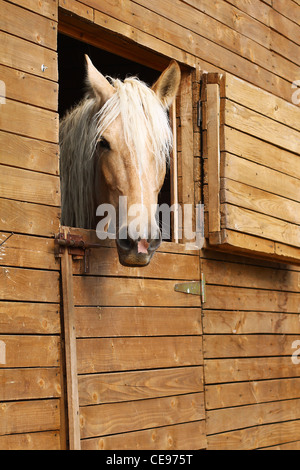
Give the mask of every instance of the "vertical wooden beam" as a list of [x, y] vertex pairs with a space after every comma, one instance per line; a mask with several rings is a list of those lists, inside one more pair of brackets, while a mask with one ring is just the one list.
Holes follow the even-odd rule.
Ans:
[[[67, 404], [68, 412], [69, 444], [70, 450], [80, 450], [80, 432], [79, 409], [77, 366], [76, 337], [74, 300], [73, 285], [72, 260], [72, 256], [68, 254], [68, 249], [65, 249], [61, 259], [62, 292], [63, 296], [63, 315], [64, 331], [65, 349], [66, 371]], [[68, 229], [64, 229], [66, 235]]]
[[207, 130], [207, 146], [208, 168], [208, 188], [209, 218], [209, 233], [213, 233], [220, 232], [221, 227], [220, 222], [220, 97], [219, 84], [207, 84], [207, 104], [206, 108]]
[[[194, 220], [194, 178], [193, 171], [194, 167], [193, 160], [193, 118], [192, 95], [192, 72], [184, 72], [182, 75], [181, 85], [180, 104], [181, 136], [182, 156], [182, 204], [192, 204], [193, 208], [193, 220], [188, 223], [188, 221], [184, 221], [185, 226], [183, 227], [186, 234], [193, 232]], [[185, 239], [184, 232], [183, 235], [183, 242], [190, 241]]]
[[178, 207], [178, 167], [177, 144], [177, 132], [176, 109], [176, 98], [175, 98], [170, 111], [170, 115], [172, 127], [173, 135], [173, 140], [172, 161], [170, 170], [171, 176], [171, 205], [174, 205], [175, 209], [173, 216], [173, 237], [172, 235], [173, 242], [178, 243], [179, 239], [178, 233], [179, 233]]

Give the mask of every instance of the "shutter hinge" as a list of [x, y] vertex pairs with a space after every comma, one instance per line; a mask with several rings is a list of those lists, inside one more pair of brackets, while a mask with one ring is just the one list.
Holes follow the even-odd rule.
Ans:
[[202, 122], [202, 104], [200, 98], [197, 103], [197, 125], [200, 129], [201, 128]]
[[176, 284], [173, 289], [177, 292], [179, 292], [193, 295], [197, 295], [201, 297], [201, 302], [204, 303], [206, 302], [206, 290], [205, 277], [204, 273], [201, 273], [201, 280], [199, 281], [195, 281], [184, 283]]

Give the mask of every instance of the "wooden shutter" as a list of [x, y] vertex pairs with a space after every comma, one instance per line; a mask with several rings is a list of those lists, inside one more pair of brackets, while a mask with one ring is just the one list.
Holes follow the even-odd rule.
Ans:
[[235, 77], [228, 74], [204, 74], [202, 92], [203, 110], [203, 146], [205, 177], [204, 193], [206, 205], [206, 235], [210, 245], [217, 246], [221, 249], [288, 261], [300, 263], [300, 108]]

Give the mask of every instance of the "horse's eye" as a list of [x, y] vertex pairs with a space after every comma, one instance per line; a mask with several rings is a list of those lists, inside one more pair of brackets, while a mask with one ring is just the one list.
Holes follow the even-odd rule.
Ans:
[[100, 148], [109, 150], [110, 149], [110, 145], [108, 141], [106, 139], [102, 138], [99, 140], [99, 144]]

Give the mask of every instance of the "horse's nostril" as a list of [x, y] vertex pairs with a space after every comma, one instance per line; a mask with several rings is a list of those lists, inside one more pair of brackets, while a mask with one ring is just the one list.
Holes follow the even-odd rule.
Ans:
[[129, 238], [123, 239], [117, 238], [117, 245], [124, 251], [128, 251], [132, 250], [135, 244], [135, 241], [128, 237]]
[[158, 249], [162, 242], [162, 239], [161, 232], [159, 231], [156, 238], [149, 240], [149, 249], [148, 247], [149, 252], [153, 252]]

